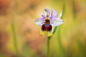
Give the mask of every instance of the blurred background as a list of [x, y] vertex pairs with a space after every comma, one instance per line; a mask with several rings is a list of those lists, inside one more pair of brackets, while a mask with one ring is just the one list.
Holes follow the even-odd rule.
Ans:
[[37, 18], [41, 18], [41, 15], [43, 15], [43, 9], [45, 8], [52, 9], [56, 9], [56, 11], [58, 12], [58, 16], [63, 8], [63, 14], [62, 19], [64, 20], [64, 24], [61, 25], [57, 27], [57, 29], [55, 33], [52, 37], [50, 41], [50, 57], [86, 57], [86, 0], [54, 0], [0, 0], [0, 57], [47, 57], [47, 35], [43, 36], [40, 35], [40, 26], [36, 25], [34, 22]]

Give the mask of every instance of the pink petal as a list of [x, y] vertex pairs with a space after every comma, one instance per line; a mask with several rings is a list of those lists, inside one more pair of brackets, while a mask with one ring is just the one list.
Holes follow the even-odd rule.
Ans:
[[63, 22], [65, 20], [57, 18], [52, 18], [52, 21], [62, 21]]
[[39, 18], [34, 21], [43, 21], [43, 18]]
[[62, 16], [63, 9], [62, 11], [61, 9], [61, 11], [58, 18], [61, 18]]
[[49, 9], [45, 8], [43, 11], [43, 12], [46, 18], [47, 14], [49, 14], [50, 17], [51, 15], [51, 13]]
[[62, 19], [56, 18], [52, 18], [51, 22], [52, 26], [58, 26], [64, 23], [64, 20]]
[[42, 26], [43, 22], [44, 24], [43, 18], [39, 18], [35, 20], [35, 24], [38, 24], [36, 25]]
[[58, 15], [56, 10], [54, 9], [52, 9], [51, 12], [51, 16], [54, 15], [52, 16], [58, 18]]

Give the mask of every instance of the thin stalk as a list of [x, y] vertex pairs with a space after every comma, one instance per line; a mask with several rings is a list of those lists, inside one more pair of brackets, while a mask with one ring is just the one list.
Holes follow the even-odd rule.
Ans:
[[[50, 40], [52, 36], [50, 37], [47, 36], [47, 57], [50, 57]], [[54, 29], [53, 34], [54, 34], [57, 28], [57, 25]]]
[[51, 37], [47, 37], [47, 57], [50, 57], [50, 39], [49, 38]]

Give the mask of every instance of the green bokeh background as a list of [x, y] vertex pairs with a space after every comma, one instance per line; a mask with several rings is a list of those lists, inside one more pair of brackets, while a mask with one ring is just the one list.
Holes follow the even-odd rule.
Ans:
[[34, 22], [37, 18], [41, 18], [41, 15], [43, 15], [43, 10], [46, 8], [50, 9], [54, 9], [58, 12], [58, 16], [63, 8], [63, 13], [62, 18], [64, 21], [64, 23], [62, 25], [58, 26], [56, 31], [54, 35], [52, 37], [50, 41], [50, 57], [86, 57], [86, 0], [0, 0], [0, 57], [47, 57], [47, 35], [43, 36], [40, 35], [40, 28], [42, 28], [34, 23]]

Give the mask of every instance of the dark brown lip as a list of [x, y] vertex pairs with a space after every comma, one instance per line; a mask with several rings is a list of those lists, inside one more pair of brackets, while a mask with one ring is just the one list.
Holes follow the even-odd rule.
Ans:
[[41, 29], [44, 31], [51, 31], [52, 30], [52, 26], [50, 24], [49, 27], [45, 27], [45, 24], [43, 24]]

